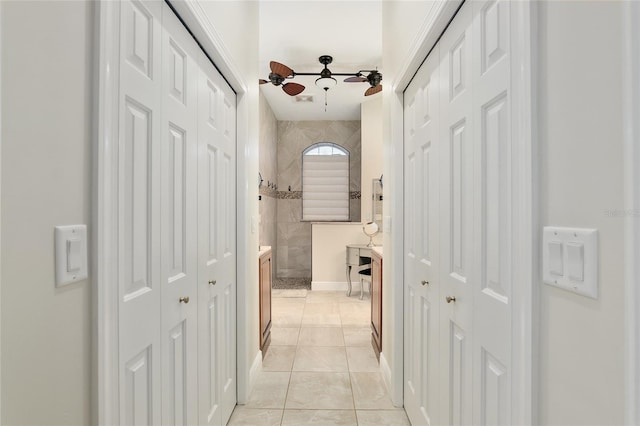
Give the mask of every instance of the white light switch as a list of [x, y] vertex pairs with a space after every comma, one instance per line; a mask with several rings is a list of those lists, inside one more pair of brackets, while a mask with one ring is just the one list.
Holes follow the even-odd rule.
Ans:
[[543, 234], [543, 277], [545, 284], [557, 287], [576, 293], [596, 299], [598, 298], [598, 246], [597, 229], [587, 229], [556, 227], [545, 227]]
[[56, 275], [56, 286], [62, 286], [86, 279], [88, 277], [87, 254], [87, 234], [86, 225], [74, 225], [70, 226], [59, 226], [55, 227], [55, 253]]
[[582, 282], [584, 279], [584, 248], [583, 244], [579, 243], [567, 243], [568, 273], [570, 280]]
[[74, 238], [67, 240], [67, 272], [77, 272], [81, 268], [82, 264], [82, 241], [78, 238]]
[[547, 245], [549, 252], [549, 257], [550, 273], [554, 275], [561, 276], [564, 274], [563, 261], [563, 246], [561, 242], [557, 241], [552, 241]]

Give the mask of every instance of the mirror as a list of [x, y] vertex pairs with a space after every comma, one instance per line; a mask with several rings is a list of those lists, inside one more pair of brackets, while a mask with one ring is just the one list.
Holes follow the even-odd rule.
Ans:
[[383, 195], [382, 176], [378, 179], [372, 179], [372, 221], [377, 224], [378, 230], [383, 231]]
[[370, 240], [367, 246], [368, 247], [372, 247], [374, 246], [373, 241], [373, 237], [379, 233], [379, 229], [378, 225], [374, 222], [369, 222], [363, 226], [363, 231], [368, 237], [369, 235]]

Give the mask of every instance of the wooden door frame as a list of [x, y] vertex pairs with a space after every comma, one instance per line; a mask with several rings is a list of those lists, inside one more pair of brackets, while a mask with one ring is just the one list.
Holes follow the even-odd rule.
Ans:
[[[537, 13], [535, 1], [510, 2], [511, 18], [518, 25], [511, 25], [511, 41], [512, 109], [513, 113], [512, 139], [521, 143], [514, 146], [512, 159], [517, 166], [513, 168], [514, 174], [513, 208], [516, 213], [512, 245], [517, 254], [512, 277], [519, 286], [513, 286], [512, 341], [512, 413], [511, 424], [529, 425], [537, 423], [537, 371], [538, 367], [537, 320], [539, 309], [538, 287], [540, 263], [538, 181], [538, 155], [536, 151], [536, 85]], [[390, 240], [392, 269], [388, 276], [393, 284], [391, 292], [393, 305], [392, 332], [399, 341], [393, 348], [392, 365], [384, 365], [386, 361], [381, 356], [381, 366], [395, 406], [403, 404], [403, 353], [404, 272], [403, 249], [404, 243], [403, 202], [404, 186], [403, 155], [403, 94], [416, 72], [460, 6], [462, 0], [440, 0], [435, 3], [424, 22], [396, 78], [391, 84], [391, 91], [385, 95], [390, 121], [389, 146], [385, 173], [390, 175], [393, 188], [389, 195], [394, 230]]]
[[640, 122], [636, 119], [640, 113], [640, 82], [637, 77], [640, 73], [640, 42], [637, 38], [637, 29], [640, 24], [640, 4], [632, 1], [626, 1], [623, 7], [623, 37], [624, 43], [623, 66], [624, 131], [623, 148], [624, 155], [625, 245], [624, 273], [625, 279], [625, 425], [640, 425], [640, 265], [637, 261], [640, 255], [640, 170], [637, 165], [640, 164]]
[[[119, 36], [120, 2], [116, 1], [97, 2], [95, 14], [96, 34], [95, 38], [94, 113], [94, 127], [92, 193], [92, 220], [94, 224], [91, 261], [93, 289], [92, 366], [92, 424], [111, 425], [119, 423], [118, 374], [118, 300], [116, 283], [118, 275], [117, 227], [118, 173], [117, 143], [118, 139], [119, 58]], [[237, 201], [236, 212], [238, 220], [237, 245], [237, 360], [245, 360], [249, 351], [247, 345], [249, 333], [247, 321], [247, 293], [252, 287], [246, 283], [253, 267], [257, 271], [257, 264], [249, 254], [249, 231], [239, 224], [250, 223], [249, 186], [247, 168], [248, 163], [245, 159], [249, 138], [249, 115], [248, 86], [222, 40], [199, 3], [188, 0], [171, 0], [170, 3], [200, 43], [237, 95], [237, 118], [236, 125], [237, 151]], [[249, 391], [249, 371], [244, 362], [237, 362], [238, 401], [245, 398]]]

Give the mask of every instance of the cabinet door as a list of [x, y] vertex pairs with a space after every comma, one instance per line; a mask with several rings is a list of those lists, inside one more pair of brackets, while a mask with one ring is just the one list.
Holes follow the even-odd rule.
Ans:
[[381, 337], [382, 328], [382, 259], [374, 254], [372, 257], [372, 276], [371, 299], [371, 323], [373, 340], [375, 344], [378, 357], [382, 347], [382, 335]]
[[260, 260], [260, 326], [261, 340], [260, 344], [261, 350], [265, 350], [265, 344], [268, 344], [270, 334], [271, 322], [271, 272], [272, 268], [271, 263], [271, 254], [263, 256]]

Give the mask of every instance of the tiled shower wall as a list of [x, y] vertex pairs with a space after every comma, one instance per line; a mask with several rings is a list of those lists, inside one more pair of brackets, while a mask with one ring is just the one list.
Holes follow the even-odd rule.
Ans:
[[276, 271], [277, 277], [311, 278], [311, 222], [302, 222], [302, 201], [301, 197], [302, 183], [302, 152], [311, 145], [320, 142], [330, 142], [339, 144], [350, 152], [350, 220], [360, 222], [361, 139], [361, 121], [278, 121], [277, 126], [277, 166], [278, 170], [277, 181], [278, 186], [276, 244], [278, 250], [276, 260]]
[[268, 187], [268, 183], [275, 183], [277, 180], [277, 120], [263, 94], [260, 92], [259, 105], [259, 121], [260, 125], [259, 142], [259, 170], [264, 180], [262, 186], [259, 191], [261, 198], [259, 202], [260, 225], [259, 244], [272, 247], [272, 262], [277, 259], [276, 219], [277, 215], [277, 206], [276, 189]]

